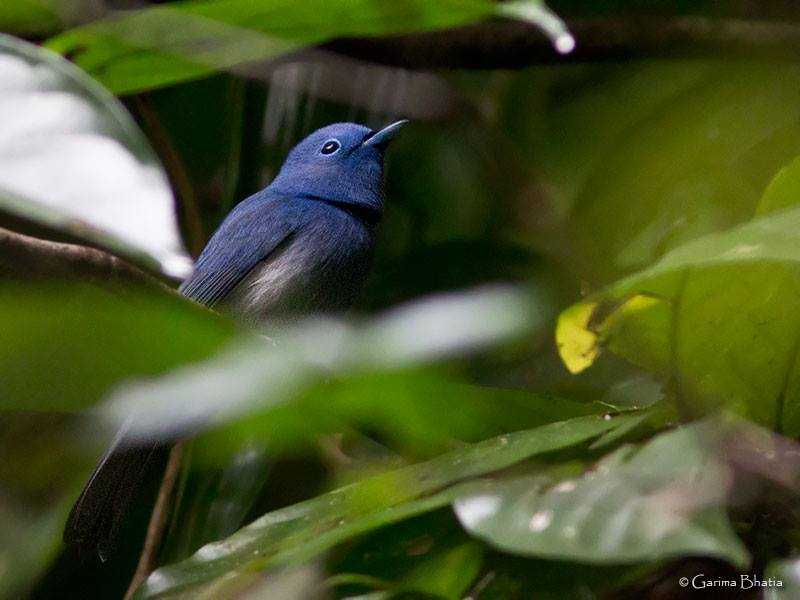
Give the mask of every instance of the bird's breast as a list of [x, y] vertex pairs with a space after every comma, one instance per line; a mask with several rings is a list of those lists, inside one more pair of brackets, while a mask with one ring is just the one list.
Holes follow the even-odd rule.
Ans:
[[303, 314], [341, 312], [349, 309], [361, 288], [369, 271], [374, 243], [374, 231], [347, 213], [333, 210], [318, 216], [297, 231], [279, 250], [256, 266], [233, 291], [229, 299], [232, 308], [250, 320], [283, 322], [292, 321]]

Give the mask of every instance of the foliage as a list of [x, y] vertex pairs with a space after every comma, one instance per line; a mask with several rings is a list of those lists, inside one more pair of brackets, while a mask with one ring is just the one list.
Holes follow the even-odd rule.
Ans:
[[395, 3], [381, 3], [374, 0], [346, 1], [314, 0], [300, 4], [284, 0], [226, 0], [184, 3], [145, 9], [69, 31], [51, 40], [48, 46], [62, 53], [74, 54], [77, 63], [116, 93], [129, 93], [197, 78], [250, 61], [278, 56], [309, 45], [319, 44], [340, 37], [363, 37], [442, 29], [469, 24], [496, 14], [503, 14], [539, 23], [556, 38], [564, 32], [563, 25], [536, 0], [531, 0], [500, 6], [489, 0], [418, 0]]
[[[46, 51], [19, 42], [9, 36], [0, 36], [4, 73], [2, 86], [4, 123], [1, 150], [5, 167], [0, 178], [0, 200], [3, 213], [110, 248], [120, 254], [135, 257], [147, 266], [177, 277], [186, 276], [189, 266], [176, 231], [176, 222], [167, 178], [146, 140], [121, 105], [80, 70]], [[19, 106], [28, 106], [24, 120], [16, 114]]]
[[[654, 59], [488, 71], [413, 72], [326, 54], [311, 61], [290, 53], [345, 37], [426, 36], [461, 25], [472, 36], [492, 17], [531, 21], [565, 50], [565, 24], [539, 2], [446, 1], [430, 2], [219, 0], [162, 3], [126, 12], [94, 14], [90, 3], [49, 1], [0, 6], [0, 30], [47, 41], [45, 49], [6, 35], [0, 42], [0, 226], [18, 232], [100, 248], [151, 274], [132, 275], [113, 260], [93, 278], [54, 265], [86, 258], [63, 245], [39, 247], [35, 275], [0, 234], [0, 597], [120, 597], [131, 579], [160, 476], [157, 472], [126, 526], [124, 547], [104, 565], [84, 556], [75, 567], [59, 542], [65, 515], [107, 442], [121, 426], [141, 443], [183, 441], [182, 460], [154, 570], [136, 593], [138, 598], [338, 597], [527, 598], [645, 597], [678, 590], [678, 576], [701, 568], [735, 580], [740, 572], [784, 582], [766, 597], [787, 598], [797, 595], [800, 398], [800, 206], [800, 72], [794, 64], [762, 61]], [[341, 320], [314, 317], [265, 337], [262, 332], [184, 300], [171, 287], [234, 203], [266, 184], [297, 140], [324, 123], [348, 119], [381, 124], [401, 114], [417, 118], [388, 154], [387, 204], [373, 276], [354, 314]]]

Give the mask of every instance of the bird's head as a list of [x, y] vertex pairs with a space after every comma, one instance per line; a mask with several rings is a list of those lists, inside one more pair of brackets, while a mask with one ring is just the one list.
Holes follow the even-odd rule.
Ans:
[[353, 123], [336, 123], [317, 130], [295, 146], [291, 151], [277, 176], [270, 187], [279, 193], [359, 206], [379, 212], [383, 209], [383, 161], [386, 147], [407, 121], [401, 120], [376, 131], [365, 126]]

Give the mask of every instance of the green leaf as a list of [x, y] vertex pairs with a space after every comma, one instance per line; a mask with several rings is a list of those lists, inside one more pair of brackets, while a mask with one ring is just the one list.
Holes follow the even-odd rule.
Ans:
[[[723, 233], [709, 235], [675, 248], [650, 268], [616, 282], [582, 305], [590, 315], [574, 307], [560, 316], [572, 324], [559, 326], [562, 331], [586, 327], [597, 344], [671, 381], [679, 407], [685, 414], [696, 414], [722, 404], [761, 423], [793, 436], [800, 433], [800, 372], [797, 364], [800, 336], [800, 208], [767, 215]], [[561, 343], [562, 356], [568, 364], [575, 360], [563, 352], [570, 346]]]
[[459, 519], [468, 531], [502, 550], [531, 556], [610, 564], [646, 561], [686, 555], [706, 555], [725, 559], [740, 567], [748, 564], [748, 555], [743, 545], [733, 533], [722, 506], [726, 498], [729, 474], [719, 458], [714, 444], [715, 422], [709, 422], [681, 428], [658, 436], [640, 448], [623, 447], [606, 457], [581, 477], [559, 481], [543, 476], [531, 476], [488, 482], [459, 497], [453, 504]]
[[396, 308], [359, 325], [339, 321], [309, 320], [268, 340], [261, 338], [243, 338], [206, 362], [174, 371], [163, 377], [123, 387], [109, 397], [103, 413], [116, 427], [125, 422], [132, 436], [143, 438], [170, 437], [226, 423], [249, 414], [278, 406], [319, 381], [322, 376], [349, 375], [407, 368], [427, 364], [486, 348], [517, 337], [539, 321], [539, 316], [531, 309], [528, 296], [510, 288], [486, 288], [468, 292], [454, 293], [426, 298]]
[[[270, 453], [289, 452], [304, 444], [313, 444], [317, 435], [339, 432], [350, 427], [377, 433], [387, 446], [407, 457], [425, 459], [452, 448], [456, 441], [476, 441], [521, 428], [529, 428], [578, 416], [607, 412], [607, 407], [597, 403], [592, 404], [573, 402], [552, 395], [463, 384], [437, 373], [435, 368], [429, 368], [349, 375], [315, 384], [286, 403], [265, 409], [255, 406], [254, 411], [245, 418], [202, 434], [205, 463], [213, 464], [236, 450], [239, 440], [250, 440], [267, 448]], [[442, 415], [447, 415], [447, 427], [442, 427]]]
[[0, 32], [29, 36], [49, 35], [56, 32], [61, 22], [51, 0], [16, 0], [12, 2], [4, 2], [0, 7]]
[[346, 597], [372, 590], [381, 590], [384, 598], [391, 598], [422, 595], [426, 597], [462, 599], [472, 585], [484, 562], [485, 545], [468, 538], [448, 507], [436, 511], [377, 529], [331, 552], [326, 564], [328, 571], [336, 574], [327, 580], [327, 586], [337, 588], [337, 596]]
[[477, 576], [481, 567], [483, 554], [483, 549], [478, 543], [464, 543], [432, 557], [409, 574], [406, 579], [401, 585], [401, 590], [420, 593], [448, 600], [458, 600], [462, 599]]
[[[96, 457], [80, 441], [88, 432], [78, 429], [74, 416], [54, 413], [16, 412], [0, 411], [0, 455], [4, 456], [0, 464], [0, 599], [28, 597], [27, 592], [61, 548], [61, 535], [66, 516]], [[91, 435], [102, 443], [102, 432], [92, 431]]]
[[544, 559], [539, 560], [496, 552], [492, 562], [487, 561], [486, 572], [475, 586], [474, 600], [524, 599], [530, 590], [536, 590], [536, 600], [586, 600], [590, 598], [609, 598], [622, 596], [626, 587], [633, 585], [650, 575], [655, 565], [602, 565]]
[[186, 363], [194, 362], [210, 356], [233, 336], [232, 326], [219, 317], [173, 295], [128, 292], [121, 294], [86, 285], [15, 286], [6, 284], [0, 288], [0, 391], [0, 410], [74, 411], [90, 407], [114, 386], [138, 377], [152, 377]]
[[336, 544], [377, 527], [445, 506], [454, 499], [456, 493], [453, 488], [430, 495], [464, 479], [505, 468], [532, 456], [576, 445], [624, 423], [628, 417], [606, 420], [596, 415], [550, 424], [528, 431], [501, 436], [441, 456], [428, 462], [379, 475], [304, 502], [265, 515], [227, 539], [205, 546], [186, 561], [162, 568], [153, 573], [138, 594], [144, 598], [167, 596], [225, 575], [230, 576], [241, 570], [263, 569], [302, 562]]
[[413, 0], [389, 3], [372, 0], [314, 0], [299, 4], [290, 0], [198, 0], [131, 12], [71, 30], [49, 41], [50, 48], [73, 57], [76, 62], [116, 93], [125, 94], [194, 79], [247, 62], [272, 58], [305, 46], [320, 44], [338, 37], [366, 37], [435, 30], [466, 25], [500, 14], [531, 21], [552, 36], [562, 51], [567, 51], [568, 36], [562, 23], [535, 0], [500, 5], [490, 0]]
[[[237, 452], [231, 454], [227, 461], [213, 468], [203, 465], [198, 466], [195, 454], [202, 451], [203, 439], [193, 439], [184, 443], [181, 459], [181, 472], [168, 528], [159, 556], [160, 562], [170, 562], [185, 558], [202, 545], [211, 541], [229, 536], [241, 527], [268, 479], [268, 460], [263, 450], [246, 443], [238, 443]], [[183, 523], [193, 523], [193, 527], [184, 527]]]
[[56, 54], [8, 36], [0, 35], [0, 225], [11, 224], [13, 230], [21, 221], [29, 228], [74, 241], [85, 241], [121, 255], [148, 269], [174, 277], [184, 277], [191, 267], [191, 261], [183, 249], [178, 230], [169, 182], [148, 142], [119, 102], [84, 73]]
[[792, 207], [800, 202], [800, 156], [788, 165], [780, 170], [767, 187], [756, 209], [756, 215], [760, 215]]
[[[608, 67], [605, 71], [590, 71], [580, 90], [563, 101], [560, 95], [548, 100], [559, 105], [547, 122], [547, 134], [537, 140], [558, 194], [563, 195], [571, 208], [558, 244], [566, 237], [572, 259], [585, 279], [601, 284], [647, 266], [674, 247], [708, 233], [724, 230], [751, 218], [762, 191], [776, 171], [797, 155], [797, 141], [800, 137], [800, 69], [793, 65], [729, 61], [725, 63], [660, 61]], [[593, 115], [587, 136], [586, 114]]]

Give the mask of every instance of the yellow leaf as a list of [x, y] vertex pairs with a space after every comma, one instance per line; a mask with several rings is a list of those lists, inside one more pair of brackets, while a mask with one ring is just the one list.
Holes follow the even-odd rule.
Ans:
[[587, 327], [597, 305], [594, 301], [574, 305], [563, 312], [559, 316], [556, 328], [556, 340], [560, 357], [569, 371], [574, 374], [581, 372], [593, 364], [600, 351], [597, 334]]
[[605, 330], [612, 326], [615, 321], [642, 311], [648, 310], [662, 301], [657, 298], [643, 294], [637, 294], [627, 300], [608, 317], [601, 327]]

